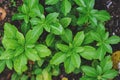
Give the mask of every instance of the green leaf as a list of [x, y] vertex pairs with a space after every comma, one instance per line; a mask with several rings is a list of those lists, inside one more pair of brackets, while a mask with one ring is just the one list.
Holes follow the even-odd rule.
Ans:
[[[45, 80], [52, 80], [52, 78], [50, 72], [48, 72], [45, 68], [42, 73], [43, 77], [43, 79], [41, 79], [42, 80], [44, 79]], [[39, 79], [37, 79], [39, 80], [41, 80]]]
[[47, 46], [51, 46], [55, 39], [55, 35], [53, 34], [48, 34], [45, 41], [47, 45]]
[[55, 13], [51, 13], [46, 16], [46, 18], [45, 23], [50, 24], [51, 24], [51, 23], [56, 21], [58, 16], [59, 16], [59, 13], [53, 12]]
[[7, 49], [13, 49], [11, 50], [17, 49], [15, 48], [19, 46], [18, 42], [14, 39], [5, 38], [5, 36], [2, 41], [3, 46]]
[[101, 61], [104, 57], [106, 53], [106, 48], [105, 50], [104, 46], [100, 46], [97, 50], [97, 55], [99, 60]]
[[65, 16], [71, 11], [71, 7], [72, 7], [70, 2], [67, 0], [63, 0], [61, 4], [61, 11], [64, 15]]
[[104, 10], [100, 10], [102, 11], [96, 11], [98, 12], [93, 15], [99, 20], [103, 22], [109, 20], [110, 20], [110, 16], [108, 12]]
[[95, 0], [87, 0], [83, 1], [85, 2], [88, 8], [93, 9], [94, 8]]
[[18, 74], [22, 74], [23, 72], [27, 70], [27, 65], [26, 67], [27, 61], [27, 57], [23, 54], [17, 57], [13, 60], [14, 64], [14, 68], [15, 70]]
[[29, 9], [27, 5], [23, 4], [21, 7], [22, 13], [27, 14], [28, 14]]
[[21, 25], [21, 30], [24, 35], [26, 35], [26, 34], [30, 29], [30, 24], [23, 22]]
[[71, 61], [74, 66], [74, 67], [79, 68], [81, 63], [81, 60], [79, 54], [72, 54], [71, 57]]
[[50, 31], [56, 35], [61, 35], [62, 34], [64, 29], [63, 29], [62, 25], [58, 23], [53, 23], [55, 24], [50, 25], [51, 29], [52, 30]]
[[16, 37], [19, 44], [24, 45], [25, 41], [24, 35], [21, 33], [17, 31], [16, 33]]
[[73, 0], [75, 1], [77, 5], [84, 7], [86, 7], [84, 0]]
[[107, 44], [109, 43], [105, 43], [103, 44], [105, 48], [108, 53], [112, 53], [112, 49], [111, 45]]
[[82, 66], [81, 68], [85, 74], [86, 75], [92, 77], [97, 77], [97, 73], [95, 69], [91, 67], [87, 66]]
[[84, 51], [85, 48], [83, 47], [76, 47], [74, 48], [76, 53], [80, 53]]
[[28, 75], [22, 75], [21, 80], [28, 80]]
[[97, 26], [98, 21], [97, 20], [93, 15], [90, 15], [89, 17], [90, 21], [93, 25]]
[[85, 34], [85, 37], [84, 44], [88, 44], [93, 42], [95, 40], [91, 37], [91, 33], [89, 32]]
[[43, 31], [43, 27], [39, 27], [37, 26], [35, 27], [31, 30], [28, 31], [25, 37], [26, 41], [26, 44], [32, 44], [36, 43], [36, 42], [39, 38]]
[[27, 48], [25, 52], [25, 54], [29, 59], [33, 61], [40, 60], [39, 56], [38, 55], [36, 50], [35, 49], [31, 49]]
[[9, 38], [16, 38], [16, 36], [17, 28], [14, 26], [8, 23], [5, 23], [4, 28], [4, 37]]
[[18, 56], [24, 52], [24, 47], [22, 46], [18, 46], [15, 50], [14, 55], [15, 57]]
[[78, 80], [97, 80], [94, 78], [90, 77], [86, 76], [88, 77], [84, 76], [86, 77], [83, 76], [83, 77]]
[[2, 73], [5, 68], [5, 61], [1, 61], [0, 59], [0, 73]]
[[30, 21], [33, 26], [40, 24], [41, 24], [42, 21], [38, 18], [32, 18]]
[[71, 18], [67, 17], [63, 18], [60, 20], [61, 25], [65, 28], [68, 27], [71, 22]]
[[16, 13], [18, 14], [14, 14], [12, 17], [13, 22], [15, 20], [23, 20], [25, 16], [25, 14], [20, 13]]
[[97, 65], [97, 66], [96, 70], [98, 75], [101, 75], [103, 70], [102, 70], [101, 66]]
[[107, 42], [110, 44], [116, 44], [120, 42], [120, 37], [115, 35], [113, 36], [112, 36], [109, 38], [108, 38]]
[[67, 57], [69, 58], [66, 58], [65, 63], [64, 61], [65, 72], [69, 74], [69, 73], [73, 72], [75, 68], [73, 64], [74, 63], [70, 63], [72, 62], [71, 57]]
[[52, 5], [58, 3], [59, 0], [45, 0], [45, 4], [50, 5]]
[[9, 69], [12, 70], [13, 65], [12, 60], [6, 60], [6, 64]]
[[65, 54], [61, 52], [57, 52], [59, 53], [55, 53], [55, 54], [52, 58], [50, 62], [52, 64], [58, 65], [63, 62], [64, 62], [66, 58], [66, 54]]
[[102, 76], [104, 78], [108, 79], [112, 79], [119, 74], [118, 73], [118, 72], [114, 70], [108, 70], [110, 71], [106, 71]]
[[112, 69], [112, 61], [110, 56], [105, 57], [100, 63], [101, 68], [102, 66], [103, 72], [109, 71], [108, 70]]
[[88, 21], [88, 16], [81, 14], [82, 15], [78, 18], [77, 23], [78, 25], [82, 25]]
[[[39, 0], [35, 0], [31, 1], [27, 1], [27, 4], [29, 7], [31, 9], [38, 5], [39, 4]], [[25, 1], [26, 1], [27, 0], [25, 0]]]
[[36, 45], [35, 48], [37, 51], [40, 57], [45, 58], [43, 57], [50, 56], [51, 52], [49, 48], [47, 48], [47, 46], [40, 44], [38, 45]]
[[79, 54], [84, 58], [88, 60], [96, 59], [96, 52], [95, 48], [94, 48], [90, 46], [86, 46], [82, 48], [84, 48], [84, 51]]
[[93, 40], [100, 41], [101, 41], [101, 36], [96, 32], [91, 31], [90, 34], [93, 39]]
[[57, 48], [63, 52], [67, 52], [69, 49], [68, 45], [58, 43], [56, 46]]
[[7, 50], [3, 52], [0, 57], [0, 60], [5, 59], [12, 59], [14, 56], [14, 51], [12, 50]]
[[62, 35], [61, 34], [61, 39], [67, 43], [71, 43], [72, 42], [73, 34], [72, 36], [72, 31], [70, 29], [66, 29]]
[[83, 41], [85, 36], [83, 31], [79, 32], [75, 35], [73, 42], [74, 46], [80, 46], [81, 45]]

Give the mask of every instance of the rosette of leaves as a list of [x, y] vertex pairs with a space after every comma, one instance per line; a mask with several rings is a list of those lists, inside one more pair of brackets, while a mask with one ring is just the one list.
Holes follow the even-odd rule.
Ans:
[[79, 12], [80, 13], [79, 16], [77, 23], [79, 25], [87, 24], [91, 24], [97, 26], [98, 22], [102, 22], [106, 21], [110, 19], [110, 16], [108, 12], [104, 10], [98, 10], [94, 9], [95, 0], [73, 0], [75, 1], [78, 6], [79, 4], [79, 7], [77, 9]]
[[96, 46], [98, 47], [97, 50], [97, 55], [99, 60], [101, 60], [105, 57], [106, 53], [108, 53], [112, 54], [112, 49], [111, 45], [114, 44], [118, 44], [120, 41], [120, 37], [115, 35], [111, 36], [110, 37], [109, 32], [105, 31], [105, 27], [104, 26], [100, 24], [101, 25], [94, 30], [91, 30], [90, 32], [90, 36], [88, 40], [90, 39], [94, 41], [95, 43], [96, 41]]
[[[48, 11], [52, 11], [56, 10], [62, 13], [63, 13], [64, 16], [68, 16], [67, 15], [71, 10], [72, 7], [71, 0], [45, 0], [45, 4], [48, 5], [52, 5], [52, 7], [50, 6], [45, 9]], [[53, 6], [54, 6], [54, 7], [53, 8]]]
[[12, 20], [24, 20], [22, 24], [21, 29], [24, 34], [28, 33], [27, 32], [30, 28], [30, 22], [29, 24], [30, 19], [37, 16], [42, 16], [40, 15], [44, 13], [44, 11], [43, 7], [40, 3], [39, 5], [39, 0], [23, 0], [23, 4], [22, 5], [18, 7], [18, 13], [16, 13], [12, 16]]
[[85, 58], [83, 59], [91, 60], [96, 58], [96, 51], [94, 47], [86, 45], [82, 45], [83, 42], [85, 38], [85, 35], [83, 31], [77, 32], [77, 33], [73, 39], [73, 35], [71, 31], [72, 30], [66, 29], [64, 34], [62, 36], [61, 34], [61, 39], [66, 43], [57, 43], [56, 46], [60, 51], [59, 51], [56, 53], [55, 54], [52, 58], [50, 62], [51, 64], [58, 65], [61, 63], [64, 63], [65, 70], [68, 74], [69, 73], [73, 72], [76, 68], [80, 68], [81, 61], [81, 57]]
[[34, 27], [31, 31], [30, 29], [25, 36], [24, 38], [23, 34], [18, 31], [16, 27], [8, 23], [6, 23], [4, 27], [4, 36], [2, 42], [2, 43], [5, 49], [5, 51], [1, 54], [0, 59], [1, 60], [9, 60], [8, 68], [14, 68], [17, 73], [20, 74], [25, 71], [27, 70], [27, 65], [26, 65], [28, 60], [37, 61], [41, 60], [41, 58], [45, 58], [45, 57], [50, 55], [51, 53], [51, 52], [45, 45], [37, 43], [37, 41], [39, 38], [42, 32], [42, 30], [39, 26], [39, 29], [38, 27]]
[[52, 33], [56, 35], [61, 35], [62, 34], [64, 30], [63, 26], [62, 26], [57, 18], [59, 15], [60, 14], [55, 12], [53, 13], [48, 14], [45, 18], [45, 16], [46, 15], [42, 14], [43, 15], [37, 18], [32, 18], [30, 21], [32, 25], [36, 27], [40, 27], [44, 29], [45, 29], [45, 31]]
[[96, 67], [86, 66], [82, 66], [81, 68], [84, 74], [82, 77], [82, 78], [79, 79], [81, 80], [106, 80], [113, 79], [116, 75], [117, 77], [118, 72], [116, 70], [112, 69], [112, 64], [111, 57], [110, 56], [106, 56], [100, 63], [101, 64], [94, 66]]

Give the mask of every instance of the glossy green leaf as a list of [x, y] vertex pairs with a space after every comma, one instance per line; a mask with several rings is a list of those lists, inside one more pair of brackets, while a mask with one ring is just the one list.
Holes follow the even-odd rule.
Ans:
[[108, 12], [104, 10], [100, 10], [102, 11], [99, 11], [93, 15], [97, 18], [97, 19], [103, 22], [109, 20], [110, 18], [110, 16]]
[[49, 24], [56, 21], [58, 16], [59, 16], [59, 13], [53, 12], [55, 13], [51, 13], [46, 16], [46, 18], [45, 22], [48, 24]]
[[60, 20], [61, 25], [65, 28], [68, 27], [71, 22], [71, 18], [67, 17], [63, 18]]
[[7, 49], [12, 49], [13, 50], [17, 47], [18, 47], [19, 44], [18, 43], [15, 39], [11, 39], [7, 38], [4, 37], [2, 41], [3, 46]]
[[106, 50], [106, 52], [111, 53], [112, 53], [112, 48], [110, 44], [106, 43], [103, 44]]
[[9, 69], [12, 70], [13, 64], [12, 60], [6, 60], [6, 64]]
[[25, 16], [25, 14], [19, 13], [18, 14], [14, 14], [12, 17], [12, 20], [23, 20]]
[[115, 35], [113, 36], [112, 36], [109, 38], [108, 38], [107, 42], [110, 44], [116, 44], [120, 42], [120, 37], [119, 37]]
[[27, 57], [23, 54], [15, 58], [13, 62], [14, 62], [14, 67], [15, 71], [19, 74], [21, 74], [25, 71], [27, 70]]
[[57, 52], [59, 53], [55, 53], [55, 54], [52, 58], [50, 62], [52, 64], [58, 65], [63, 62], [64, 62], [66, 58], [66, 54], [65, 54], [61, 52]]
[[76, 46], [80, 46], [83, 42], [85, 36], [83, 31], [79, 32], [75, 35], [73, 42], [74, 45]]
[[86, 23], [88, 20], [88, 16], [82, 15], [78, 18], [77, 24], [80, 25], [82, 25]]
[[16, 38], [16, 36], [17, 28], [14, 26], [8, 23], [5, 23], [4, 28], [4, 37], [11, 38]]
[[77, 5], [84, 7], [86, 7], [86, 5], [84, 1], [85, 0], [73, 0], [75, 1]]
[[40, 59], [38, 55], [36, 50], [34, 49], [29, 49], [27, 48], [25, 52], [25, 54], [28, 58], [29, 59], [33, 61], [39, 60]]
[[103, 70], [102, 70], [101, 66], [97, 65], [97, 66], [96, 70], [98, 75], [101, 75]]
[[102, 66], [103, 72], [109, 71], [108, 70], [112, 69], [112, 61], [110, 56], [105, 57], [100, 63], [101, 68]]
[[37, 27], [35, 27], [31, 30], [28, 31], [25, 37], [26, 41], [26, 44], [32, 44], [36, 43], [36, 42], [39, 38], [43, 31], [43, 28], [41, 27], [35, 26]]
[[97, 50], [97, 56], [99, 60], [102, 60], [104, 57], [106, 53], [106, 48], [105, 50], [104, 46], [100, 46]]
[[75, 68], [73, 63], [70, 62], [72, 62], [71, 57], [69, 57], [65, 60], [64, 64], [65, 70], [65, 72], [69, 74], [69, 73], [73, 72]]
[[97, 75], [97, 73], [95, 69], [91, 67], [87, 66], [83, 66], [81, 67], [83, 71], [85, 74], [86, 75], [92, 77], [96, 77]]
[[59, 0], [45, 0], [45, 4], [50, 5], [56, 4]]
[[94, 48], [90, 46], [86, 46], [82, 48], [84, 48], [84, 51], [79, 54], [84, 58], [88, 60], [96, 59], [96, 52], [95, 48]]
[[1, 61], [0, 59], [0, 73], [4, 71], [3, 70], [5, 69], [5, 61]]
[[62, 35], [61, 34], [61, 38], [64, 42], [68, 43], [72, 42], [73, 34], [72, 36], [72, 31], [70, 29], [66, 29]]
[[70, 2], [67, 0], [63, 0], [61, 4], [61, 11], [64, 15], [65, 16], [71, 11], [71, 7], [72, 7]]
[[23, 4], [21, 8], [22, 9], [22, 13], [27, 14], [29, 10], [28, 6], [24, 4]]
[[54, 41], [55, 37], [55, 35], [53, 34], [48, 34], [45, 41], [47, 45], [47, 46], [51, 46]]
[[71, 57], [71, 61], [73, 65], [77, 68], [79, 68], [81, 63], [81, 60], [79, 54], [72, 54]]
[[114, 70], [111, 70], [107, 71], [101, 76], [107, 79], [112, 79], [119, 74], [118, 73], [118, 72]]
[[12, 50], [7, 50], [3, 52], [0, 57], [0, 60], [7, 59], [12, 59], [14, 56], [14, 51]]
[[90, 34], [93, 39], [93, 40], [100, 41], [101, 41], [101, 36], [96, 32], [91, 31]]
[[17, 31], [16, 33], [16, 37], [19, 44], [24, 45], [25, 43], [25, 39], [23, 34]]
[[93, 9], [94, 8], [95, 0], [87, 0], [83, 1], [85, 2], [88, 8]]
[[41, 24], [41, 20], [38, 18], [32, 18], [30, 21], [32, 25], [36, 25]]
[[51, 29], [52, 30], [50, 31], [56, 35], [61, 35], [62, 34], [64, 30], [61, 24], [57, 23], [53, 23], [55, 24], [50, 25]]
[[52, 78], [50, 72], [48, 72], [45, 68], [42, 73], [43, 79], [44, 80], [52, 80]]
[[63, 52], [67, 52], [69, 49], [68, 45], [58, 43], [56, 46], [57, 48]]
[[40, 44], [38, 45], [36, 45], [35, 48], [37, 51], [39, 56], [43, 58], [47, 56], [50, 56], [51, 52], [49, 48], [47, 48], [47, 46]]
[[24, 52], [24, 47], [23, 46], [20, 46], [16, 47], [16, 48], [14, 52], [14, 55], [15, 57], [18, 56]]

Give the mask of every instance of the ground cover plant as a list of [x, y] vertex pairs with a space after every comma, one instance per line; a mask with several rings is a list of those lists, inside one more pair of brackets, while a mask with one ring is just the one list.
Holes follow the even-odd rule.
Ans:
[[[18, 7], [18, 11], [12, 16], [12, 20], [15, 21], [21, 21], [21, 24], [19, 28], [10, 23], [5, 23], [4, 26], [4, 31], [2, 39], [2, 45], [0, 48], [0, 74], [4, 71], [6, 67], [14, 72], [11, 77], [11, 80], [53, 80], [53, 76], [57, 76], [61, 74], [62, 69], [64, 69], [65, 73], [68, 74], [72, 73], [75, 74], [83, 74], [76, 80], [107, 80], [112, 79], [118, 75], [118, 71], [112, 68], [113, 64], [111, 57], [112, 53], [113, 53], [111, 45], [114, 44], [118, 44], [120, 41], [120, 37], [115, 35], [111, 36], [109, 34], [105, 27], [105, 22], [109, 20], [111, 18], [108, 12], [104, 10], [100, 10], [94, 9], [95, 1], [93, 0], [45, 0], [45, 5], [43, 5], [38, 1], [40, 0], [23, 0], [23, 4], [22, 5]], [[14, 6], [16, 5], [15, 4], [14, 0], [11, 1], [14, 2]]]

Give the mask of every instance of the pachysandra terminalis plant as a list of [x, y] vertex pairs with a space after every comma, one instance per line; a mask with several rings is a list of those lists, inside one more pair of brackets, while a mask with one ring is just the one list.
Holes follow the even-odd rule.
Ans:
[[[4, 70], [7, 65], [7, 68], [14, 71], [12, 75], [11, 80], [29, 80], [27, 79], [34, 80], [52, 80], [52, 76], [57, 76], [61, 74], [61, 68], [65, 70], [66, 74], [75, 73], [73, 74], [78, 74], [80, 73], [84, 75], [80, 76], [80, 80], [104, 80], [113, 79], [118, 73], [119, 72], [112, 68], [113, 64], [112, 65], [111, 54], [113, 53], [111, 45], [116, 44], [120, 42], [120, 37], [115, 35], [111, 36], [109, 34], [106, 30], [104, 26], [105, 22], [106, 21], [110, 19], [110, 16], [108, 12], [104, 10], [100, 10], [94, 9], [95, 0], [45, 0], [45, 2], [44, 6], [40, 4], [40, 0], [23, 0], [23, 4], [22, 5], [18, 7], [18, 12], [13, 15], [12, 20], [21, 20], [21, 25], [20, 29], [9, 23], [5, 23], [4, 28], [4, 34], [2, 38], [2, 45], [4, 45], [0, 47], [0, 73], [4, 71]], [[85, 62], [87, 61], [88, 63]]]

